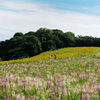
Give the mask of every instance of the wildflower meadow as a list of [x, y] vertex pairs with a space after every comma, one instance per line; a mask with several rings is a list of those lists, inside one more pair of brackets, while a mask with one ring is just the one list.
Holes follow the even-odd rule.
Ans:
[[[45, 52], [33, 57], [29, 58], [14, 60], [8, 61], [4, 61], [0, 62], [0, 100], [100, 100], [100, 59], [95, 55], [100, 51], [100, 47], [70, 47], [72, 48], [68, 48], [58, 49], [59, 50]], [[54, 60], [50, 60], [50, 56], [56, 54], [58, 59]]]

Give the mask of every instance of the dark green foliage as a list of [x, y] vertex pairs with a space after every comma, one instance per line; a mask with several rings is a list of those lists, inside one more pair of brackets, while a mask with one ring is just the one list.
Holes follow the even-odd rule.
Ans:
[[36, 31], [35, 36], [37, 36], [39, 39], [41, 43], [42, 47], [42, 51], [45, 52], [43, 51], [48, 51], [54, 48], [53, 34], [53, 31], [49, 29], [45, 28], [40, 28], [40, 29]]
[[74, 47], [78, 46], [76, 47], [85, 46], [98, 46], [99, 48], [100, 44], [100, 38], [96, 38], [89, 36], [79, 36], [75, 37], [74, 33], [70, 32], [65, 32], [65, 33], [61, 30], [57, 29], [53, 29], [53, 30], [45, 28], [41, 28], [39, 29], [35, 32], [31, 31], [27, 33], [24, 34], [20, 32], [15, 33], [13, 37], [11, 39], [3, 41], [0, 42], [0, 61], [4, 60], [19, 59], [29, 57], [31, 57], [45, 51], [54, 50], [59, 49], [57, 48], [70, 47]]
[[75, 35], [71, 32], [66, 32], [64, 35], [64, 43], [66, 47], [74, 47], [75, 45]]
[[16, 36], [20, 37], [24, 35], [22, 34], [24, 33], [19, 32], [15, 33], [14, 38]]
[[41, 42], [39, 40], [36, 36], [32, 35], [28, 34], [30, 35], [22, 35], [20, 34], [19, 36], [19, 33], [15, 33], [14, 37], [9, 40], [7, 40], [4, 42], [0, 42], [0, 52], [1, 50], [0, 55], [1, 59], [6, 60], [15, 59], [19, 59], [33, 56], [40, 53], [42, 50], [41, 46]]
[[29, 36], [30, 35], [34, 35], [36, 33], [32, 31], [29, 32], [24, 34]]
[[40, 53], [42, 51], [41, 44], [41, 43], [37, 37], [33, 35], [28, 35], [30, 36], [25, 36], [25, 43], [24, 41], [22, 45], [21, 45], [23, 49], [23, 51], [25, 51], [29, 56], [30, 57]]

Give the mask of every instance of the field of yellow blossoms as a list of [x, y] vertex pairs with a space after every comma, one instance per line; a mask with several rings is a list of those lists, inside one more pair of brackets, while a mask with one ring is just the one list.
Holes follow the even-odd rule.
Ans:
[[57, 59], [62, 59], [68, 57], [83, 56], [87, 55], [91, 55], [92, 54], [93, 56], [93, 52], [94, 53], [100, 49], [99, 47], [71, 47], [67, 48], [64, 48], [53, 51], [48, 51], [40, 54], [36, 56], [34, 56], [30, 58], [20, 59], [7, 61], [3, 61], [3, 63], [1, 60], [0, 64], [4, 64], [2, 65], [10, 63], [16, 63], [29, 62], [36, 61], [49, 60], [51, 55], [57, 54], [55, 55], [57, 55]]
[[[0, 100], [100, 100], [100, 59], [96, 57], [92, 56], [96, 54], [100, 51], [99, 47], [72, 47], [70, 48], [65, 48], [53, 51], [50, 51], [42, 53], [36, 56], [30, 58], [8, 61], [6, 61], [0, 62]], [[54, 60], [50, 60], [50, 56], [56, 54], [58, 59]]]

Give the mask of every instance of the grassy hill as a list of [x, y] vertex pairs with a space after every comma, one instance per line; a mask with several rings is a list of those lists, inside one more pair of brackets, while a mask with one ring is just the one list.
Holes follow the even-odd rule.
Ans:
[[[3, 62], [1, 62], [0, 69], [0, 100], [49, 100], [96, 100], [100, 100], [100, 59], [93, 57], [93, 55], [97, 54], [100, 49], [100, 48], [96, 47], [75, 47], [71, 48], [65, 48], [54, 51], [45, 52], [31, 58], [22, 59]], [[57, 60], [50, 60], [51, 53], [52, 55], [56, 54], [57, 56]]]

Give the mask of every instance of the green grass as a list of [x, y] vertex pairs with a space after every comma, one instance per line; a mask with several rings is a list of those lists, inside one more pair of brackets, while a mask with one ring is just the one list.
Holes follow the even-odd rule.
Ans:
[[100, 57], [100, 51], [96, 54], [95, 55], [96, 57]]

